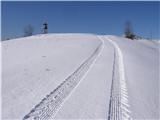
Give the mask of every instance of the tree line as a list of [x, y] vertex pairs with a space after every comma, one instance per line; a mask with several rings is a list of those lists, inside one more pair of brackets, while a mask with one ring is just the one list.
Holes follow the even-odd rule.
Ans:
[[[28, 24], [28, 25], [24, 27], [23, 31], [24, 33], [24, 37], [31, 36], [33, 35], [34, 31], [34, 27], [30, 24]], [[47, 32], [48, 34], [48, 24], [46, 22], [42, 25], [44, 26], [42, 30], [42, 33], [46, 34]]]
[[[130, 21], [128, 21], [125, 23], [124, 32], [124, 37], [127, 38], [131, 39], [132, 40], [137, 39], [141, 39], [143, 38], [139, 36], [134, 34], [132, 25]], [[28, 36], [32, 36], [34, 31], [34, 27], [33, 26], [29, 24], [30, 25], [25, 26], [23, 31], [24, 33], [24, 37]], [[46, 22], [42, 25], [44, 26], [42, 32], [43, 33], [45, 34], [48, 33], [48, 24]]]

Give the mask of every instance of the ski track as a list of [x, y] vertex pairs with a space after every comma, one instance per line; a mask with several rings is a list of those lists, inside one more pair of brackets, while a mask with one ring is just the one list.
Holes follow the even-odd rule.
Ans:
[[125, 71], [124, 67], [123, 56], [122, 52], [116, 42], [107, 37], [103, 38], [107, 40], [114, 46], [114, 54], [113, 69], [112, 80], [111, 91], [110, 102], [108, 114], [108, 120], [132, 120], [130, 108], [128, 97], [128, 91], [125, 76]]
[[87, 73], [96, 60], [99, 55], [104, 45], [103, 41], [96, 49], [90, 57], [73, 73], [66, 79], [54, 90], [49, 93], [51, 94], [46, 95], [46, 97], [42, 99], [40, 103], [35, 106], [28, 114], [24, 116], [23, 120], [46, 120], [51, 119], [52, 116], [53, 118], [58, 111], [67, 98], [73, 91], [78, 85], [83, 78]]

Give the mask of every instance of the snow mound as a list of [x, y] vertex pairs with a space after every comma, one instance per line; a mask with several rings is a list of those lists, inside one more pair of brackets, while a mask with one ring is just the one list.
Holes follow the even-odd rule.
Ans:
[[121, 118], [126, 119], [158, 119], [159, 103], [159, 47], [159, 43], [145, 40], [134, 41], [121, 37], [110, 35], [100, 35], [76, 33], [75, 34], [70, 33], [66, 34], [44, 34], [4, 41], [1, 43], [2, 49], [2, 119], [47, 119], [51, 118], [56, 119], [115, 119], [120, 120]]

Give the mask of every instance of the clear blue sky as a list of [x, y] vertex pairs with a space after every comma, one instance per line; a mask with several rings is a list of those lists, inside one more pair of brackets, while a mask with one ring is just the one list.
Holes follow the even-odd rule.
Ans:
[[2, 38], [7, 38], [23, 36], [23, 30], [26, 25], [31, 24], [34, 28], [34, 34], [42, 33], [41, 32], [43, 22], [48, 22], [49, 26], [49, 33], [68, 33], [73, 32], [90, 33], [105, 34], [109, 34], [122, 35], [124, 31], [124, 25], [127, 20], [131, 21], [134, 32], [139, 35], [146, 37], [151, 37], [151, 32], [153, 38], [160, 38], [160, 33], [159, 29], [160, 25], [160, 18], [159, 20], [160, 15], [159, 10], [160, 2], [120, 2], [106, 1], [100, 2], [96, 1], [92, 2], [78, 2], [74, 1], [58, 2], [54, 1], [46, 2], [40, 1], [42, 2], [22, 2], [24, 1], [19, 2], [13, 1], [15, 2], [2, 2]]

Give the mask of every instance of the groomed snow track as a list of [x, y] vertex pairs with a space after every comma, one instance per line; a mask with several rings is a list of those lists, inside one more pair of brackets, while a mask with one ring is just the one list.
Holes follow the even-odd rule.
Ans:
[[44, 120], [53, 119], [55, 115], [66, 99], [71, 93], [73, 90], [85, 76], [89, 70], [90, 68], [94, 63], [96, 59], [100, 53], [101, 50], [103, 46], [103, 43], [100, 43], [100, 44], [93, 53], [78, 69], [66, 79], [54, 90], [49, 93], [51, 94], [49, 94], [38, 104], [26, 115], [24, 116], [23, 120]]

